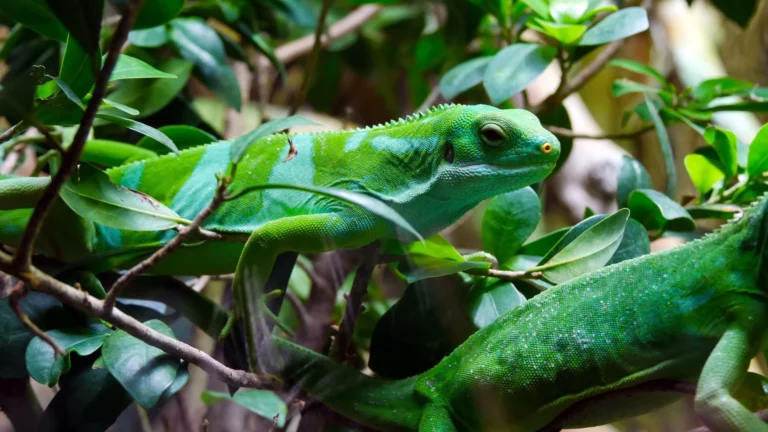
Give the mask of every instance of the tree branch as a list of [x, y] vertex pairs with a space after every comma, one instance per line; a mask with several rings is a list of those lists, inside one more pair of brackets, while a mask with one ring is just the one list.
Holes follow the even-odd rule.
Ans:
[[0, 135], [0, 144], [4, 143], [8, 141], [17, 135], [23, 132], [26, 127], [23, 121], [18, 123], [17, 123], [6, 130]]
[[[314, 36], [312, 50], [305, 69], [304, 78], [297, 97], [288, 115], [294, 115], [303, 103], [309, 90], [309, 86], [317, 66], [321, 47], [323, 45], [321, 40], [323, 32], [325, 28], [326, 20], [331, 4], [333, 0], [323, 0]], [[294, 146], [288, 139], [292, 150], [294, 150]]]
[[13, 260], [13, 267], [21, 271], [27, 271], [30, 266], [34, 242], [48, 214], [53, 203], [67, 179], [78, 162], [82, 153], [96, 114], [104, 97], [110, 76], [117, 62], [120, 51], [126, 40], [135, 18], [143, 0], [133, 0], [126, 3], [123, 14], [112, 38], [107, 56], [95, 83], [93, 91], [69, 150], [63, 154], [61, 166], [44, 191], [28, 222]]
[[54, 352], [54, 358], [58, 355], [64, 356], [65, 354], [64, 350], [48, 335], [37, 326], [21, 308], [19, 303], [20, 299], [26, 295], [26, 289], [23, 282], [19, 282], [11, 292], [9, 299], [9, 304], [19, 320], [23, 324], [34, 334], [49, 345], [50, 345]]
[[0, 270], [13, 274], [27, 283], [28, 288], [53, 296], [69, 307], [82, 311], [93, 317], [99, 318], [130, 334], [138, 339], [167, 353], [196, 365], [214, 377], [234, 387], [244, 387], [275, 388], [274, 383], [257, 375], [241, 370], [235, 370], [227, 367], [202, 351], [171, 337], [167, 336], [152, 329], [116, 308], [107, 308], [104, 301], [59, 281], [32, 266], [22, 271], [16, 271], [10, 255], [0, 251]]
[[580, 138], [584, 139], [607, 140], [632, 139], [654, 129], [653, 125], [646, 126], [635, 131], [629, 132], [610, 134], [590, 134], [578, 133], [568, 129], [550, 125], [545, 125], [544, 127], [554, 134], [561, 137], [577, 139]]

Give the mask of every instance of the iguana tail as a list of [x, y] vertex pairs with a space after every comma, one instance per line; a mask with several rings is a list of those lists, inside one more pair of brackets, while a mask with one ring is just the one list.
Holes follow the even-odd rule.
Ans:
[[320, 354], [280, 338], [274, 338], [275, 345], [283, 360], [282, 376], [295, 383], [332, 410], [365, 426], [384, 431], [414, 431], [418, 430], [424, 403], [414, 389], [415, 377], [397, 381], [387, 380], [366, 376], [359, 371], [336, 363]]

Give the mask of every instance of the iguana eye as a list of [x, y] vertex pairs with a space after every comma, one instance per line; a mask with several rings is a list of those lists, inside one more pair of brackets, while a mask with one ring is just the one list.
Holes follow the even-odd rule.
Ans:
[[501, 127], [496, 124], [490, 123], [482, 126], [480, 133], [483, 140], [487, 145], [496, 147], [501, 145], [505, 139], [504, 133]]

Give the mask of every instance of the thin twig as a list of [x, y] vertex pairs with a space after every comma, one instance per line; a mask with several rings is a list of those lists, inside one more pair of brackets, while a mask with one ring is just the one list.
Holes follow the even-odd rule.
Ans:
[[17, 123], [6, 130], [0, 135], [0, 144], [4, 143], [4, 142], [8, 141], [17, 135], [23, 132], [26, 127], [23, 121], [18, 123]]
[[380, 249], [380, 242], [376, 241], [366, 246], [361, 249], [362, 260], [358, 268], [349, 294], [347, 297], [347, 302], [337, 336], [335, 338], [330, 351], [331, 358], [342, 361], [347, 358], [352, 344], [352, 337], [357, 319], [361, 311], [363, 297], [367, 294], [368, 284], [371, 278], [376, 261], [377, 256]]
[[554, 134], [561, 137], [579, 139], [609, 140], [630, 139], [635, 138], [649, 131], [653, 130], [653, 125], [643, 127], [635, 131], [629, 132], [609, 134], [594, 134], [578, 133], [568, 129], [550, 125], [545, 125], [544, 127]]
[[54, 201], [79, 160], [83, 150], [95, 117], [106, 91], [110, 76], [117, 62], [122, 47], [126, 41], [134, 20], [143, 0], [134, 0], [126, 3], [123, 14], [110, 43], [110, 47], [102, 68], [96, 80], [93, 91], [69, 150], [63, 154], [61, 166], [49, 183], [33, 211], [29, 219], [13, 261], [13, 267], [21, 271], [25, 271], [30, 267], [31, 257], [35, 240], [47, 216]]
[[289, 115], [294, 115], [303, 103], [307, 95], [312, 78], [316, 69], [322, 44], [322, 37], [325, 26], [326, 20], [331, 4], [333, 0], [323, 0], [322, 7], [318, 18], [318, 22], [315, 30], [313, 47], [307, 62], [304, 75], [304, 79], [300, 88], [298, 96], [294, 102], [290, 111]]
[[207, 207], [198, 214], [190, 225], [179, 230], [178, 234], [161, 248], [126, 272], [114, 283], [105, 299], [105, 307], [108, 309], [113, 307], [117, 298], [121, 293], [125, 287], [129, 285], [134, 279], [156, 264], [162, 259], [167, 256], [173, 251], [182, 245], [184, 241], [194, 234], [207, 218], [216, 210], [226, 197], [227, 189], [230, 183], [230, 177], [222, 177], [219, 181], [214, 197]]
[[53, 296], [69, 307], [82, 311], [91, 316], [102, 319], [142, 341], [167, 353], [196, 365], [214, 377], [234, 387], [245, 387], [274, 388], [272, 381], [242, 370], [236, 370], [227, 367], [202, 351], [173, 338], [156, 331], [116, 308], [107, 308], [104, 302], [80, 290], [59, 281], [32, 266], [23, 271], [16, 271], [10, 255], [0, 251], [0, 270], [13, 274], [26, 282], [28, 288]]
[[59, 355], [64, 356], [66, 352], [58, 345], [59, 344], [37, 326], [21, 308], [19, 302], [27, 293], [24, 282], [19, 282], [12, 291], [9, 297], [9, 304], [19, 320], [22, 323], [34, 334], [49, 345], [50, 345], [54, 352], [54, 357]]

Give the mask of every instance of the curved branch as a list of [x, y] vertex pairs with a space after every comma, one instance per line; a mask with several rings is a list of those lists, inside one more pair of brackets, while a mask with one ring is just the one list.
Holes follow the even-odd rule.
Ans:
[[610, 134], [598, 134], [578, 133], [568, 129], [550, 125], [544, 125], [544, 127], [557, 136], [568, 138], [579, 139], [611, 140], [628, 139], [632, 139], [654, 129], [653, 125], [646, 126], [635, 131], [629, 132]]

